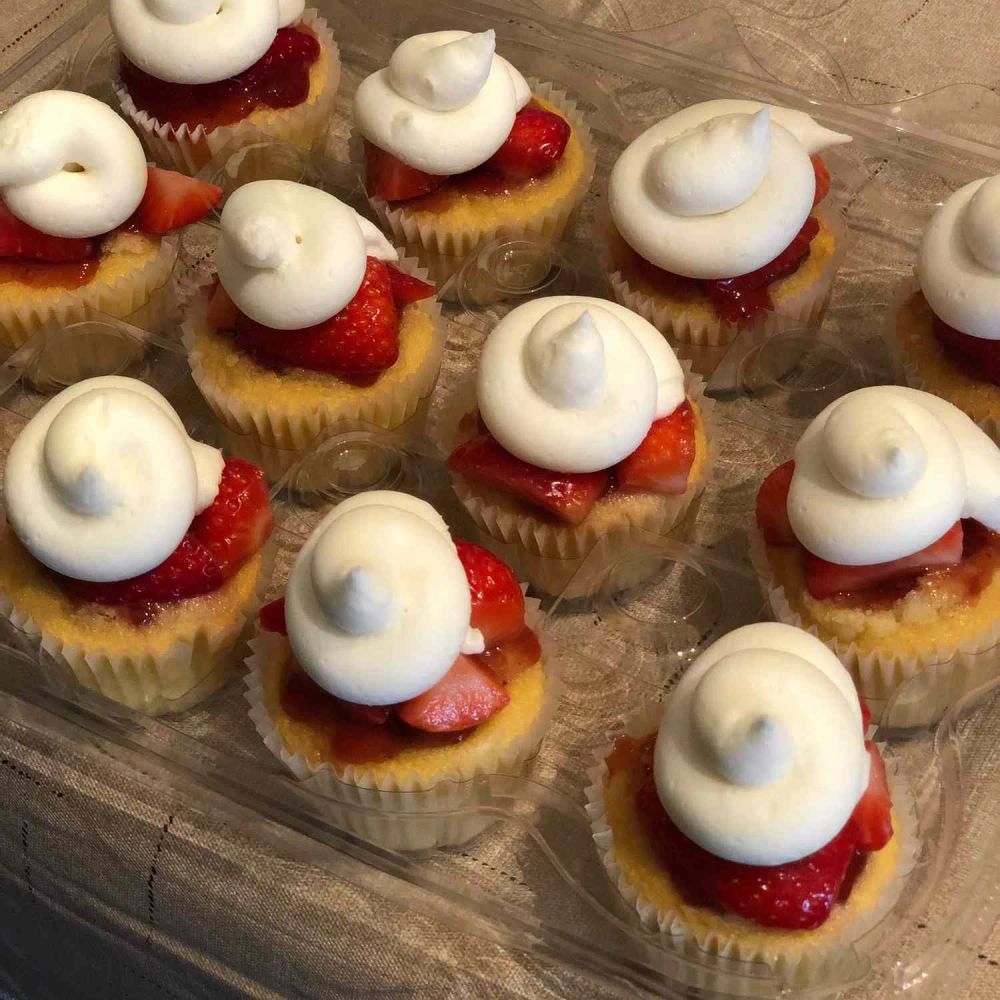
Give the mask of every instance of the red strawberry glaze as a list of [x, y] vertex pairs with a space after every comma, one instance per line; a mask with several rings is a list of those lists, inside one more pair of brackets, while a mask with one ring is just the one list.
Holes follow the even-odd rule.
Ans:
[[933, 329], [934, 335], [946, 354], [971, 378], [1000, 386], [1000, 341], [983, 339], [966, 334], [950, 326], [934, 314], [933, 319]]
[[192, 129], [202, 124], [208, 130], [241, 121], [260, 108], [283, 109], [297, 106], [308, 98], [310, 86], [310, 68], [320, 57], [320, 44], [312, 33], [293, 27], [280, 28], [269, 50], [251, 67], [235, 77], [209, 84], [191, 85], [165, 82], [145, 73], [122, 56], [120, 74], [123, 82], [136, 106], [161, 122], [178, 127], [185, 123]]

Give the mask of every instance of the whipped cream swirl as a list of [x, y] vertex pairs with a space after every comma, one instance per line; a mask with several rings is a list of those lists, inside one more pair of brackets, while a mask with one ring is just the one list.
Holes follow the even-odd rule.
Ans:
[[181, 84], [206, 84], [237, 76], [258, 61], [269, 49], [279, 28], [297, 21], [304, 9], [303, 0], [110, 0], [110, 17], [112, 29], [120, 47], [129, 60], [145, 72], [163, 81]]
[[642, 257], [670, 272], [694, 278], [713, 279], [734, 277], [754, 271], [777, 257], [794, 239], [811, 211], [815, 190], [815, 176], [809, 155], [833, 145], [851, 141], [850, 137], [825, 129], [802, 112], [740, 100], [716, 100], [693, 105], [654, 125], [630, 144], [617, 160], [609, 181], [609, 208], [619, 233]]
[[951, 195], [933, 216], [924, 234], [918, 256], [917, 271], [922, 291], [933, 312], [947, 324], [968, 335], [989, 340], [1000, 340], [1000, 175], [968, 183]]
[[443, 31], [411, 36], [395, 49], [388, 66], [363, 80], [355, 95], [354, 118], [364, 138], [410, 165], [431, 174], [450, 175], [469, 171], [488, 160], [508, 137], [517, 111], [531, 100], [531, 90], [519, 72], [495, 52], [495, 32], [490, 30], [475, 34], [462, 31]]
[[266, 326], [283, 330], [298, 330], [321, 322], [341, 311], [353, 298], [362, 284], [368, 254], [383, 260], [396, 260], [398, 255], [376, 226], [325, 191], [288, 181], [268, 180], [249, 183], [234, 191], [224, 207], [216, 256], [218, 276], [225, 290], [244, 314]]
[[176, 549], [195, 517], [215, 500], [224, 464], [220, 451], [190, 439], [177, 415], [163, 396], [139, 380], [111, 376], [88, 379], [64, 390], [45, 405], [22, 430], [8, 454], [4, 479], [4, 497], [7, 516], [17, 537], [37, 560], [54, 571], [79, 580], [105, 582], [129, 579], [157, 567]]
[[87, 238], [103, 235], [125, 222], [137, 209], [144, 195], [147, 181], [146, 157], [140, 142], [129, 126], [104, 103], [83, 94], [55, 90], [35, 93], [19, 101], [0, 117], [0, 194], [10, 211], [23, 222], [49, 235], [71, 238]]
[[470, 627], [471, 599], [466, 574], [442, 517], [428, 504], [409, 495], [388, 491], [373, 491], [342, 502], [321, 521], [296, 558], [286, 589], [286, 619], [290, 644], [297, 661], [315, 682], [335, 696], [358, 704], [387, 705], [403, 702], [429, 689], [446, 674], [460, 653], [482, 652], [483, 635]]
[[552, 471], [585, 473], [610, 468], [633, 452], [646, 436], [653, 421], [671, 413], [685, 398], [683, 371], [666, 341], [648, 322], [628, 309], [606, 300], [575, 296], [556, 296], [530, 301], [511, 311], [491, 332], [482, 351], [477, 386], [479, 409], [486, 426], [503, 447], [522, 460]]
[[760, 623], [742, 627], [718, 640], [695, 660], [670, 696], [655, 742], [654, 777], [660, 801], [673, 822], [693, 841], [717, 857], [744, 864], [774, 866], [803, 858], [825, 846], [845, 825], [868, 784], [870, 764], [863, 737], [860, 704], [849, 675], [834, 654], [819, 639], [793, 627], [776, 623]]
[[821, 558], [844, 565], [869, 565], [894, 560], [917, 552], [938, 539], [960, 518], [971, 516], [993, 530], [1000, 530], [1000, 450], [974, 422], [954, 405], [927, 393], [899, 386], [877, 386], [857, 390], [832, 403], [813, 420], [798, 443], [787, 508], [793, 532], [805, 548]]

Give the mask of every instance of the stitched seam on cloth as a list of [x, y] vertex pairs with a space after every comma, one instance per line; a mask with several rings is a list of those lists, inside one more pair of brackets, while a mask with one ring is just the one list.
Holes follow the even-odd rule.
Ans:
[[4, 53], [16, 47], [21, 41], [44, 25], [48, 21], [52, 19], [56, 14], [66, 6], [65, 2], [59, 4], [54, 8], [37, 23], [17, 36], [10, 42], [1, 48], [0, 53]]
[[170, 814], [167, 820], [163, 825], [155, 848], [147, 882], [148, 916], [150, 930], [147, 934], [146, 941], [147, 946], [152, 947], [152, 929], [156, 926], [155, 911], [155, 894], [154, 890], [157, 873], [157, 862], [162, 851], [165, 839], [174, 821], [174, 815]]

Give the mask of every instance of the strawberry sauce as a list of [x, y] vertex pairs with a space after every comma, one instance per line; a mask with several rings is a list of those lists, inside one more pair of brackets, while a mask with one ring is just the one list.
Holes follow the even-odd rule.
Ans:
[[310, 87], [310, 68], [320, 57], [320, 44], [312, 34], [294, 27], [280, 28], [269, 50], [252, 66], [237, 76], [213, 83], [192, 85], [165, 82], [145, 73], [123, 56], [121, 62], [121, 78], [136, 106], [161, 122], [178, 127], [184, 123], [192, 128], [202, 125], [208, 130], [241, 121], [260, 108], [283, 109], [297, 106], [308, 98]]
[[9, 258], [0, 258], [0, 284], [7, 282], [16, 282], [32, 288], [73, 290], [84, 286], [92, 281], [100, 267], [100, 252], [88, 260], [55, 263], [51, 262]]
[[964, 333], [952, 327], [935, 315], [933, 315], [933, 330], [935, 338], [949, 358], [970, 378], [1000, 386], [1000, 341], [975, 337]]

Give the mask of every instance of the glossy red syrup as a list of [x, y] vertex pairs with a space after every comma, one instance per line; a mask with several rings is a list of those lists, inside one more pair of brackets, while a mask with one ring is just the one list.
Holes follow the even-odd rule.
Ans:
[[294, 107], [304, 102], [308, 96], [310, 68], [320, 57], [320, 44], [312, 34], [294, 27], [279, 29], [270, 48], [258, 62], [237, 76], [213, 83], [194, 85], [169, 83], [148, 75], [122, 56], [121, 78], [136, 106], [161, 122], [178, 127], [184, 123], [192, 129], [201, 124], [208, 130], [241, 121], [260, 108], [280, 109]]
[[40, 289], [53, 289], [58, 288], [69, 290], [80, 288], [94, 279], [100, 266], [100, 251], [88, 260], [57, 263], [6, 258], [0, 259], [0, 283], [9, 282], [18, 282], [30, 287]]

